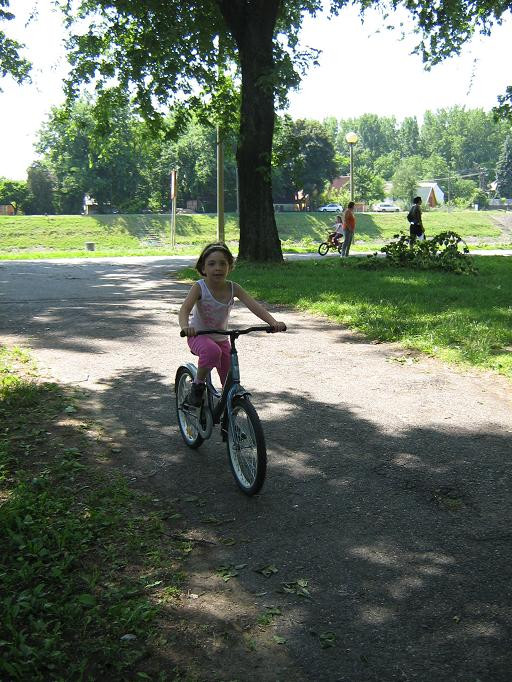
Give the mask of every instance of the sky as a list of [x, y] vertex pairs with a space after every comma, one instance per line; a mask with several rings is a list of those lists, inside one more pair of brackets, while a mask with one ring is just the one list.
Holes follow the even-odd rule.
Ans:
[[[399, 122], [406, 116], [416, 116], [421, 123], [424, 112], [457, 105], [489, 111], [497, 102], [497, 95], [503, 93], [510, 82], [512, 19], [508, 18], [501, 27], [495, 27], [491, 37], [477, 36], [465, 47], [461, 56], [451, 58], [426, 73], [419, 56], [410, 54], [415, 44], [412, 34], [400, 41], [400, 31], [379, 30], [383, 21], [375, 10], [368, 13], [362, 25], [355, 7], [346, 7], [338, 17], [329, 21], [325, 15], [306, 19], [302, 33], [302, 44], [322, 49], [318, 67], [311, 68], [299, 91], [291, 93], [288, 113], [294, 118], [311, 118], [321, 120], [326, 117], [351, 118], [367, 113], [396, 117]], [[27, 167], [38, 157], [33, 148], [37, 132], [52, 107], [63, 102], [61, 83], [66, 73], [66, 60], [62, 42], [65, 35], [60, 14], [51, 11], [51, 0], [37, 0], [38, 19], [26, 25], [27, 18], [36, 4], [35, 0], [11, 0], [11, 11], [16, 14], [16, 21], [2, 22], [2, 29], [27, 46], [25, 53], [33, 62], [32, 84], [19, 86], [7, 77], [0, 81], [0, 140], [0, 177], [25, 180]], [[405, 14], [398, 17], [407, 21]]]

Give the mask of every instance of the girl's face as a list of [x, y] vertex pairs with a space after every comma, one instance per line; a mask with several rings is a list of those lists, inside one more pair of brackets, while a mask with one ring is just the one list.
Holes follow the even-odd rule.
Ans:
[[204, 262], [204, 276], [211, 281], [217, 281], [219, 282], [225, 280], [230, 270], [230, 266], [226, 254], [222, 251], [214, 251], [209, 253]]

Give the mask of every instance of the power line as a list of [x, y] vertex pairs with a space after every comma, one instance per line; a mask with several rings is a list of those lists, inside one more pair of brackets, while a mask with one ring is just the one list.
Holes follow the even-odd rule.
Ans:
[[483, 175], [485, 171], [480, 172], [465, 174], [461, 174], [455, 173], [447, 177], [429, 179], [427, 180], [422, 180], [418, 182], [436, 182], [446, 180], [450, 180], [458, 178], [463, 178]]

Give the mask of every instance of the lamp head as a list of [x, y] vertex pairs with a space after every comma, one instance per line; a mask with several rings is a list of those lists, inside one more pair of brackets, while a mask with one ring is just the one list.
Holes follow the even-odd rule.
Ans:
[[346, 134], [345, 138], [347, 143], [351, 145], [357, 143], [358, 139], [359, 139], [357, 134], [355, 132], [351, 131]]

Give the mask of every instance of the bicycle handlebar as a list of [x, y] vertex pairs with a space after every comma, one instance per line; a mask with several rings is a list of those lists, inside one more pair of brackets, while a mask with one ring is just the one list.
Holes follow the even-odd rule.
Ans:
[[[200, 335], [211, 334], [220, 334], [228, 336], [232, 334], [238, 336], [242, 334], [246, 334], [251, 332], [260, 331], [264, 331], [268, 333], [273, 333], [271, 326], [256, 326], [243, 329], [231, 329], [233, 330], [218, 329], [200, 330], [196, 331], [196, 336]], [[184, 337], [187, 336], [182, 329], [179, 336]], [[286, 331], [286, 328], [282, 331]]]

